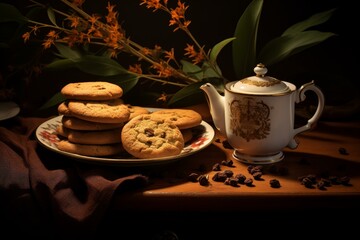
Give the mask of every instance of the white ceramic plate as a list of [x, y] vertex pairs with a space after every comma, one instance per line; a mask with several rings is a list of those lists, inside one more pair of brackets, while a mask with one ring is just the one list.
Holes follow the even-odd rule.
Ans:
[[193, 139], [186, 144], [184, 148], [180, 154], [176, 156], [157, 158], [144, 159], [130, 158], [125, 158], [122, 156], [106, 157], [95, 157], [76, 154], [71, 153], [59, 150], [57, 147], [57, 143], [60, 140], [56, 134], [56, 130], [57, 126], [61, 124], [62, 116], [57, 116], [41, 124], [36, 130], [36, 136], [39, 142], [44, 146], [52, 151], [56, 152], [63, 155], [73, 158], [77, 160], [85, 161], [91, 163], [106, 164], [124, 166], [145, 166], [150, 165], [167, 163], [178, 160], [185, 157], [195, 153], [205, 148], [210, 145], [215, 135], [214, 129], [206, 122], [202, 121], [200, 125], [194, 128], [194, 135]]
[[20, 110], [19, 106], [15, 103], [10, 101], [5, 101], [7, 102], [0, 102], [0, 120], [3, 120], [11, 118], [17, 115], [20, 111]]

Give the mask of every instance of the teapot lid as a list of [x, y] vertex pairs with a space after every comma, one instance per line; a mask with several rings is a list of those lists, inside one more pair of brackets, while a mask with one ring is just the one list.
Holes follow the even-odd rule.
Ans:
[[273, 94], [282, 94], [291, 91], [287, 84], [273, 77], [265, 76], [268, 70], [263, 63], [259, 63], [254, 69], [256, 76], [251, 76], [238, 81], [229, 88], [233, 91], [241, 93], [250, 94], [272, 95]]

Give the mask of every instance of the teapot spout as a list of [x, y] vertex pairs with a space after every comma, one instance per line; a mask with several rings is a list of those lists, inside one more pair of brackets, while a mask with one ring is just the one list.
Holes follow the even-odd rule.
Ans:
[[211, 115], [215, 126], [222, 134], [226, 135], [224, 105], [224, 101], [225, 103], [224, 97], [219, 94], [213, 85], [209, 83], [206, 83], [202, 85], [201, 84], [200, 89], [203, 90], [206, 94], [206, 98], [209, 106], [210, 112]]

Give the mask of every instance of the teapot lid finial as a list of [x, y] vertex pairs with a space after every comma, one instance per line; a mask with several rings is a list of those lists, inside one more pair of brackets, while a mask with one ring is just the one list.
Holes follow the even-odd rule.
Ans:
[[254, 68], [254, 71], [257, 77], [265, 77], [263, 76], [267, 73], [268, 69], [265, 66], [264, 64], [260, 63]]

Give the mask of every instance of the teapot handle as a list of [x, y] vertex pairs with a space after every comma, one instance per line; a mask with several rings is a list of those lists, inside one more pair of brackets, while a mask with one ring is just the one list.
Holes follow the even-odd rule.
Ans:
[[295, 103], [299, 103], [305, 100], [306, 99], [305, 92], [309, 90], [314, 91], [317, 96], [318, 100], [318, 104], [315, 112], [312, 117], [308, 120], [307, 124], [298, 128], [294, 129], [291, 139], [293, 139], [289, 142], [288, 147], [292, 149], [296, 148], [298, 146], [298, 142], [295, 140], [295, 136], [300, 133], [310, 129], [313, 125], [315, 123], [318, 121], [323, 111], [325, 103], [325, 99], [323, 94], [321, 90], [314, 84], [314, 80], [310, 82], [305, 84], [300, 87], [295, 93]]

